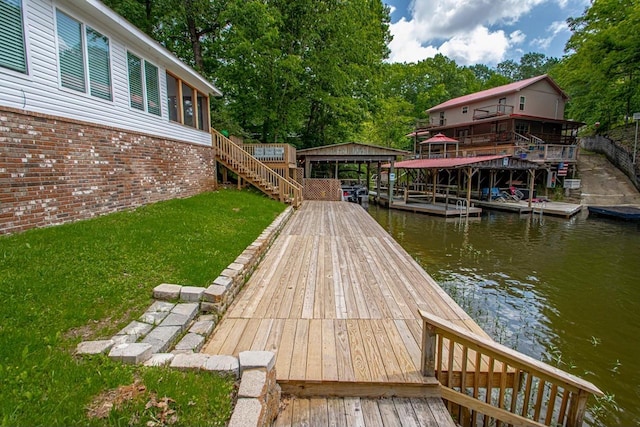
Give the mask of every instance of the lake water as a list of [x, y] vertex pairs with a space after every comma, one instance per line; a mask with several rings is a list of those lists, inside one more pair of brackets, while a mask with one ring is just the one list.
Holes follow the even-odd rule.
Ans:
[[479, 324], [497, 341], [591, 381], [608, 395], [602, 399], [589, 398], [589, 425], [640, 426], [640, 224], [590, 218], [586, 211], [570, 219], [491, 212], [485, 212], [480, 220], [447, 220], [437, 217], [385, 209], [369, 204], [368, 211]]

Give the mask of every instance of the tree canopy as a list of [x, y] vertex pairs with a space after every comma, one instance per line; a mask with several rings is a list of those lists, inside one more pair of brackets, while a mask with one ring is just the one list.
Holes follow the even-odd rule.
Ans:
[[385, 63], [388, 53], [390, 10], [379, 0], [103, 0], [107, 4], [217, 84], [224, 93], [224, 98], [212, 100], [214, 126], [255, 141], [268, 142], [286, 142], [303, 148], [352, 140], [405, 149], [411, 142], [404, 136], [413, 129], [417, 120], [426, 118], [426, 109], [451, 98], [543, 74], [551, 74], [572, 99], [567, 109], [568, 117], [588, 123], [601, 122], [601, 129], [621, 121], [639, 108], [638, 80], [640, 4], [634, 0], [595, 0], [582, 16], [567, 21], [573, 34], [566, 47], [567, 54], [560, 59], [533, 52], [523, 55], [519, 61], [507, 60], [492, 68], [485, 65], [461, 66], [441, 54], [416, 63]]

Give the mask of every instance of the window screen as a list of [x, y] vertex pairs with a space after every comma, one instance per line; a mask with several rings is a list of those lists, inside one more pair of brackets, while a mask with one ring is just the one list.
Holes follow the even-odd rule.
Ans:
[[58, 51], [60, 67], [61, 83], [63, 87], [83, 92], [86, 92], [83, 45], [81, 24], [77, 21], [58, 10], [56, 11], [57, 25]]
[[22, 0], [0, 0], [0, 66], [24, 73], [27, 72], [25, 45], [23, 26]]
[[127, 53], [129, 81], [130, 97], [130, 104], [132, 108], [144, 110], [143, 86], [142, 83], [142, 60], [129, 52]]
[[110, 68], [109, 39], [91, 28], [87, 28], [86, 33], [89, 71], [90, 89], [90, 95], [109, 100], [112, 100], [112, 94]]
[[144, 62], [145, 74], [145, 81], [147, 100], [147, 106], [148, 112], [160, 116], [161, 114], [160, 100], [159, 85], [158, 68], [145, 60]]

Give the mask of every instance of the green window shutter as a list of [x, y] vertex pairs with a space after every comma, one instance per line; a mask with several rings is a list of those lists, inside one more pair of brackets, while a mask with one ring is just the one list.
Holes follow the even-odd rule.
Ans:
[[140, 110], [144, 110], [144, 102], [142, 80], [142, 63], [141, 59], [127, 51], [129, 81], [130, 99], [131, 107]]
[[161, 114], [160, 100], [159, 85], [158, 68], [145, 60], [145, 77], [147, 100], [147, 108], [149, 113], [160, 116]]
[[110, 68], [109, 39], [93, 29], [86, 27], [87, 52], [89, 71], [90, 91], [91, 95], [108, 100], [112, 100], [112, 94]]
[[82, 38], [81, 24], [60, 11], [56, 9], [57, 25], [58, 51], [60, 66], [61, 82], [63, 87], [79, 91], [86, 92], [84, 61], [84, 52]]
[[28, 72], [27, 71], [24, 34], [22, 16], [22, 0], [0, 0], [0, 66], [24, 73]]

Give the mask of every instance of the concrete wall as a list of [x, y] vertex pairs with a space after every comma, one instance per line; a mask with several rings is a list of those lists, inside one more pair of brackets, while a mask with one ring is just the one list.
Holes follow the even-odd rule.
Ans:
[[178, 197], [187, 197], [215, 188], [215, 151], [210, 147], [74, 120], [0, 106], [0, 234], [4, 234], [83, 219]]
[[605, 154], [608, 159], [612, 163], [627, 175], [636, 188], [640, 191], [640, 168], [637, 166], [640, 161], [640, 155], [637, 155], [635, 166], [633, 163], [633, 152], [631, 152], [625, 147], [617, 144], [613, 141], [600, 135], [593, 137], [581, 138], [581, 145], [584, 149], [595, 152]]

